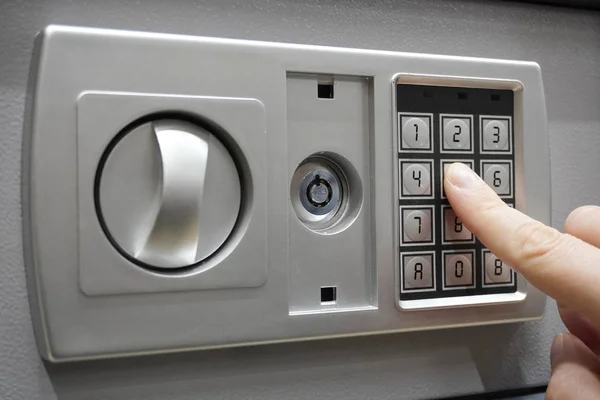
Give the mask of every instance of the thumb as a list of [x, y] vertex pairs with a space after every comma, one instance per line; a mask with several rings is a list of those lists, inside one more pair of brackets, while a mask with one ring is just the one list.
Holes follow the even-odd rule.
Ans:
[[584, 345], [581, 341], [571, 334], [565, 333], [557, 336], [552, 344], [551, 357], [552, 375], [547, 390], [546, 399], [563, 400], [590, 400], [600, 398], [600, 382], [599, 378], [600, 366], [600, 362], [593, 352]]
[[563, 333], [556, 336], [552, 344], [551, 351], [551, 365], [553, 372], [560, 368], [566, 364], [576, 364], [581, 366], [596, 373], [600, 372], [600, 361], [598, 358], [582, 341], [572, 334], [568, 333]]

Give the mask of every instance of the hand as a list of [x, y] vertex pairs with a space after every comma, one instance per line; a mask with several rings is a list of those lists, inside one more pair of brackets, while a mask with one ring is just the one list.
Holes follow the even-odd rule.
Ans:
[[547, 390], [546, 399], [560, 400], [571, 399], [583, 400], [600, 398], [600, 248], [600, 207], [586, 206], [573, 211], [565, 223], [564, 234], [535, 220], [508, 206], [469, 168], [463, 164], [456, 163], [449, 166], [445, 173], [445, 192], [456, 214], [474, 235], [499, 258], [512, 267], [536, 287], [557, 300], [561, 317], [570, 332], [558, 335], [554, 340], [551, 350], [552, 376]]

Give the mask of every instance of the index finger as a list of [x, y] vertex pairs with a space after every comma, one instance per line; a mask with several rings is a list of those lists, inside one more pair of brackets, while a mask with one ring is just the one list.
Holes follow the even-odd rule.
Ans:
[[600, 250], [593, 246], [579, 239], [551, 228], [506, 205], [485, 182], [464, 164], [454, 163], [445, 172], [445, 192], [456, 214], [467, 228], [493, 253], [522, 275], [535, 286], [560, 302], [576, 310], [600, 324]]

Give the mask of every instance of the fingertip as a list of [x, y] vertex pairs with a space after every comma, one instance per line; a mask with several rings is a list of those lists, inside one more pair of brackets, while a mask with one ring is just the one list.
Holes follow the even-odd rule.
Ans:
[[551, 357], [551, 366], [553, 370], [560, 364], [567, 362], [575, 362], [587, 366], [591, 366], [589, 358], [596, 358], [591, 351], [587, 348], [583, 342], [570, 332], [564, 332], [555, 336], [552, 344], [550, 353]]
[[487, 247], [492, 251], [490, 244], [500, 243], [505, 237], [505, 229], [507, 216], [504, 212], [509, 209], [505, 202], [466, 164], [458, 162], [447, 165], [444, 182], [446, 195], [451, 206], [456, 214], [469, 230], [483, 242], [488, 243]]
[[552, 374], [544, 397], [548, 400], [580, 399], [598, 399], [600, 392], [600, 384], [598, 372], [599, 360], [584, 344], [572, 335], [565, 333], [557, 336], [554, 341], [555, 347], [554, 357], [552, 365]]
[[576, 364], [596, 373], [600, 370], [600, 361], [595, 353], [581, 340], [576, 336], [568, 332], [566, 333], [561, 333], [554, 338], [551, 349], [551, 367], [553, 371], [563, 364]]
[[477, 174], [470, 168], [466, 164], [458, 162], [456, 162], [449, 165], [445, 166], [445, 183], [460, 189], [472, 189], [478, 187], [481, 182], [481, 180]]

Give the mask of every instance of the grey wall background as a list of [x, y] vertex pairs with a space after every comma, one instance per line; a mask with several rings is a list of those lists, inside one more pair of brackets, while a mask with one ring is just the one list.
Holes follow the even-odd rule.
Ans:
[[563, 328], [552, 301], [543, 320], [531, 323], [239, 349], [56, 366], [45, 365], [39, 360], [30, 323], [21, 250], [20, 185], [21, 133], [27, 74], [34, 33], [47, 24], [55, 23], [214, 36], [405, 51], [530, 60], [541, 63], [545, 81], [551, 140], [554, 226], [561, 227], [570, 210], [586, 203], [600, 203], [600, 156], [600, 13], [503, 2], [470, 1], [334, 0], [107, 0], [103, 1], [47, 0], [12, 0], [0, 2], [0, 399], [145, 399], [330, 399], [419, 399], [546, 383], [549, 376], [548, 353], [552, 337]]

